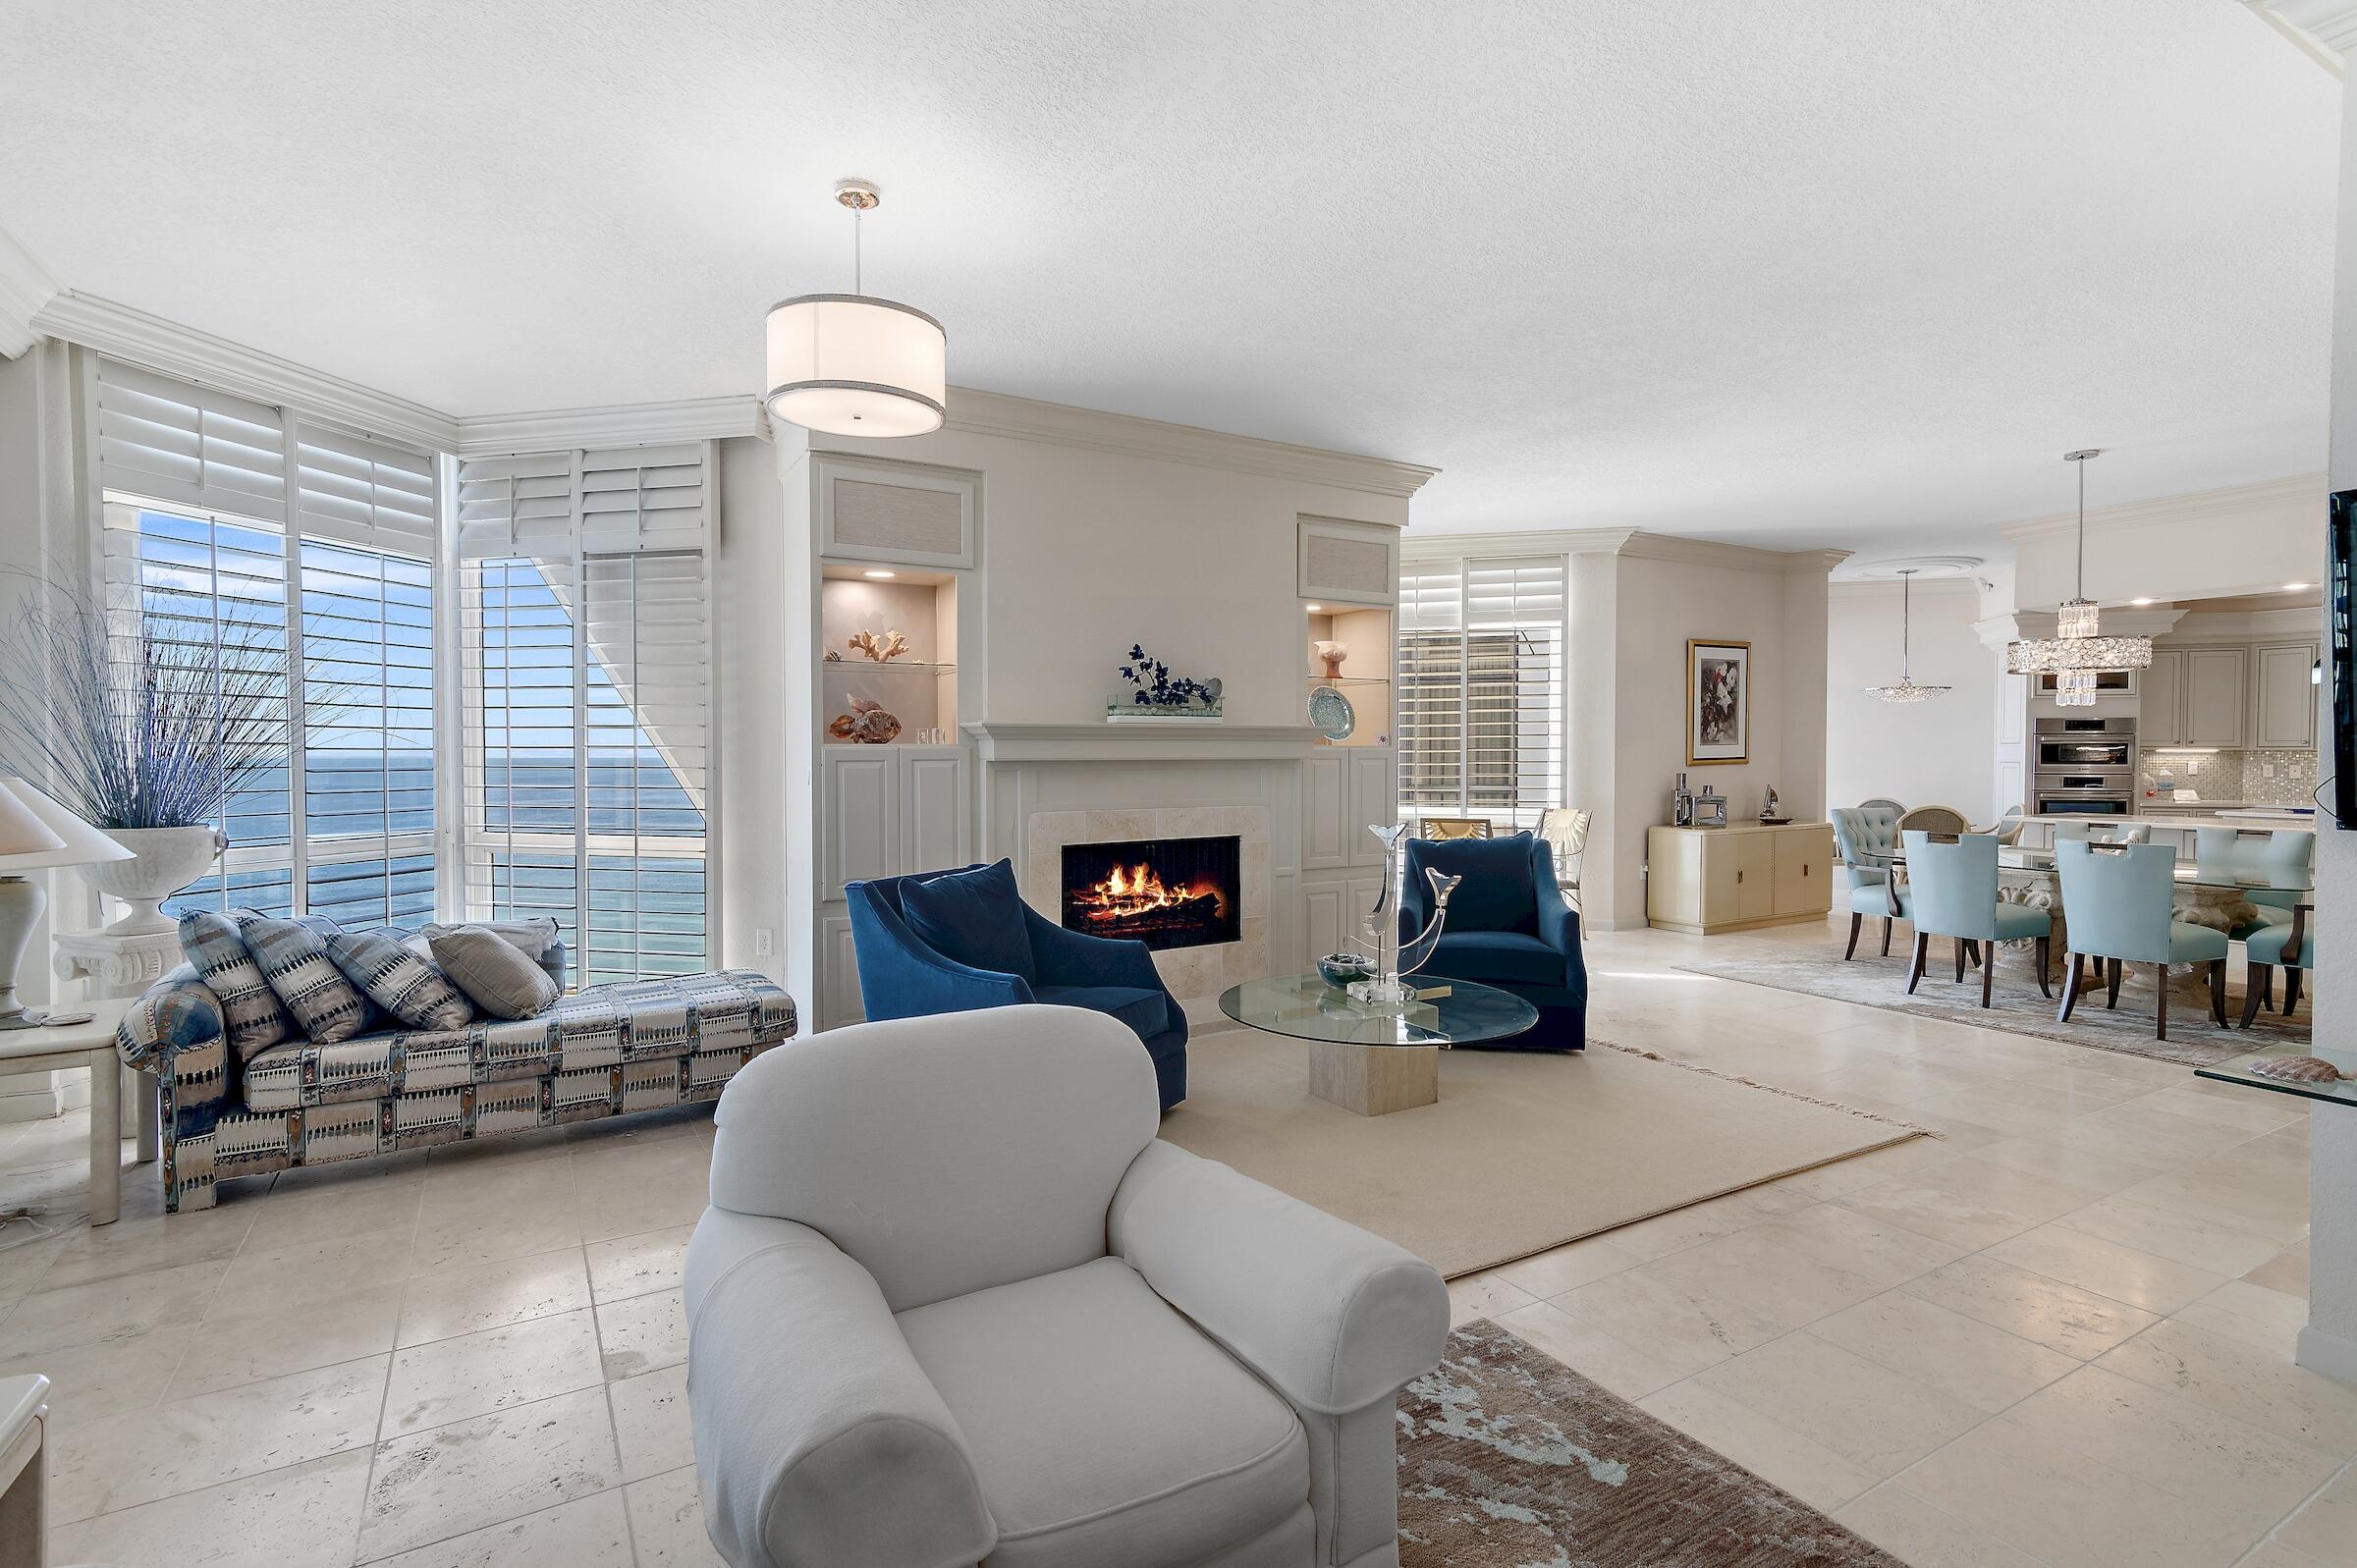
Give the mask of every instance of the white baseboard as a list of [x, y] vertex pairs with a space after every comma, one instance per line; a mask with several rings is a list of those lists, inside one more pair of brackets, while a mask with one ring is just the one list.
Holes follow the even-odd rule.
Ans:
[[[53, 1117], [70, 1108], [63, 1094], [59, 1073], [16, 1074], [0, 1080], [0, 1124], [11, 1124]], [[86, 1083], [86, 1075], [77, 1075], [77, 1082]], [[84, 1086], [82, 1104], [87, 1104], [87, 1092]]]
[[2312, 1325], [2301, 1327], [2294, 1356], [2297, 1364], [2346, 1384], [2357, 1385], [2357, 1342]]

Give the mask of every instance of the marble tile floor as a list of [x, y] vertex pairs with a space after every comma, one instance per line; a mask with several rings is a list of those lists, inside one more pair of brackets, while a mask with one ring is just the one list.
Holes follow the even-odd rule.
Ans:
[[[2297, 1102], [2198, 1083], [2187, 1068], [1683, 973], [1706, 940], [1646, 931], [1591, 937], [1595, 1034], [1933, 1126], [1943, 1133], [1627, 1226], [1453, 1284], [1459, 1316], [1488, 1316], [1923, 1568], [2123, 1565], [2306, 1568], [2357, 1561], [2357, 1393], [2290, 1364], [2306, 1287], [2306, 1109]], [[215, 1211], [164, 1219], [151, 1174], [126, 1171], [124, 1220], [97, 1232], [81, 1223], [82, 1137], [75, 1117], [0, 1130], [0, 1205], [42, 1203], [55, 1233], [18, 1246], [0, 1229], [0, 1373], [38, 1369], [55, 1380], [54, 1561], [473, 1568], [486, 1564], [708, 1566], [685, 1419], [678, 1267], [704, 1193], [709, 1112], [690, 1111], [234, 1183]], [[1712, 946], [1834, 941], [1829, 927], [1707, 939]]]

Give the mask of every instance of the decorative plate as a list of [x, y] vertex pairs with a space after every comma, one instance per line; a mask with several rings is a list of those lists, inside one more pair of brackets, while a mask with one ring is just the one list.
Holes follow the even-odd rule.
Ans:
[[1319, 685], [1310, 692], [1308, 703], [1308, 716], [1311, 724], [1330, 740], [1340, 741], [1354, 733], [1356, 722], [1354, 709], [1346, 697], [1338, 689], [1330, 685]]

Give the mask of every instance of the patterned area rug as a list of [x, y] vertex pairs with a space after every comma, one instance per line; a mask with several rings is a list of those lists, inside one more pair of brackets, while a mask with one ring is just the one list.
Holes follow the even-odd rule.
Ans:
[[[2104, 1006], [2104, 989], [2089, 984], [2066, 1026], [2056, 1021], [2061, 989], [2058, 957], [2052, 1001], [2038, 994], [2028, 947], [2014, 944], [2001, 948], [1991, 1008], [1980, 1008], [1980, 971], [1968, 966], [1964, 983], [1956, 984], [1945, 939], [1935, 939], [1927, 971], [1912, 999], [1905, 994], [1904, 927], [1890, 958], [1875, 955], [1871, 943], [1862, 939], [1857, 959], [1844, 961], [1837, 946], [1793, 948], [1760, 956], [1735, 956], [1682, 965], [1690, 972], [1915, 1015], [1989, 1027], [2072, 1045], [2197, 1066], [2211, 1065], [2265, 1047], [2310, 1043], [2311, 1006], [2306, 989], [2293, 1018], [2263, 1009], [2248, 1034], [2238, 1027], [2245, 999], [2239, 965], [2229, 966], [2227, 1016], [2237, 1027], [2222, 1031], [2211, 1020], [2207, 990], [2198, 988], [2193, 970], [2178, 971], [2172, 978], [2167, 1042], [2155, 1040], [2155, 999], [2151, 971], [2125, 974], [2116, 1011]], [[2277, 975], [2275, 996], [2279, 1006], [2282, 981]]]
[[1399, 1552], [1402, 1568], [1900, 1568], [1906, 1565], [1766, 1482], [1483, 1320], [1453, 1330], [1442, 1365], [1404, 1389], [1399, 1402]]

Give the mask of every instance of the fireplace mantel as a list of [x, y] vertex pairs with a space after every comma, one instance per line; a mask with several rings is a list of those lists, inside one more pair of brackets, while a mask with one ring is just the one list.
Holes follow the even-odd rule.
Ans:
[[973, 739], [978, 757], [986, 763], [1300, 761], [1311, 755], [1322, 738], [1315, 727], [1139, 722], [1111, 723], [1075, 724], [970, 724], [960, 727]]

